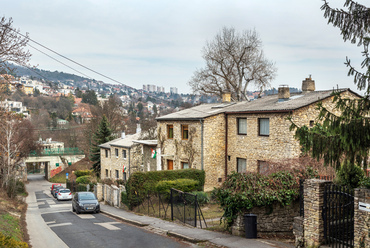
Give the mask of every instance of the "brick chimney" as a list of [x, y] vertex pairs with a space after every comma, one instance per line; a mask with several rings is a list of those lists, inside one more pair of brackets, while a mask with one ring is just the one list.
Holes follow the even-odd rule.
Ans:
[[289, 99], [290, 98], [290, 94], [289, 87], [288, 85], [280, 85], [278, 89], [278, 98], [279, 102], [281, 101], [285, 101]]
[[302, 81], [302, 92], [306, 92], [315, 91], [315, 81], [311, 79], [311, 74], [308, 79], [307, 77], [306, 79]]

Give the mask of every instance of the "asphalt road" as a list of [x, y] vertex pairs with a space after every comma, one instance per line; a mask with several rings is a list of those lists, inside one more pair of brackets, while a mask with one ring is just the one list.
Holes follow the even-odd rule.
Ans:
[[27, 198], [28, 208], [26, 218], [31, 244], [34, 248], [51, 247], [74, 247], [78, 248], [87, 247], [149, 247], [153, 248], [160, 247], [189, 247], [193, 246], [168, 237], [152, 233], [144, 229], [132, 226], [118, 221], [103, 214], [77, 214], [72, 212], [71, 201], [58, 201], [50, 195], [50, 189], [51, 184], [39, 175], [29, 175], [28, 180], [27, 188], [29, 195]]

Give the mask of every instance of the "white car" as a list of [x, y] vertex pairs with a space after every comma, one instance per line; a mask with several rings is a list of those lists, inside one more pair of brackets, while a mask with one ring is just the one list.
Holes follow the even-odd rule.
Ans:
[[61, 200], [72, 200], [72, 192], [68, 189], [60, 189], [58, 193], [56, 195], [58, 201]]

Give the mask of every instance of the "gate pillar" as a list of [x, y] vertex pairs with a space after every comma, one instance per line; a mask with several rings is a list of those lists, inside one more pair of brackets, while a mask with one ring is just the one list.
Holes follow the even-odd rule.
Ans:
[[370, 207], [370, 193], [370, 189], [355, 189], [354, 208], [354, 247], [370, 247]]
[[324, 193], [325, 185], [331, 183], [330, 181], [315, 179], [310, 179], [304, 181], [304, 233], [305, 247], [317, 247], [321, 245], [324, 241], [324, 223], [322, 217], [321, 217], [324, 200]]

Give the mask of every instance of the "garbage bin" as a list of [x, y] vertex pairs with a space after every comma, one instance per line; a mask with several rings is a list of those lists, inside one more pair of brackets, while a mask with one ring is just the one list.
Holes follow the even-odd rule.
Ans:
[[253, 239], [257, 238], [257, 215], [253, 214], [244, 214], [244, 220], [245, 230], [245, 234], [247, 239]]

